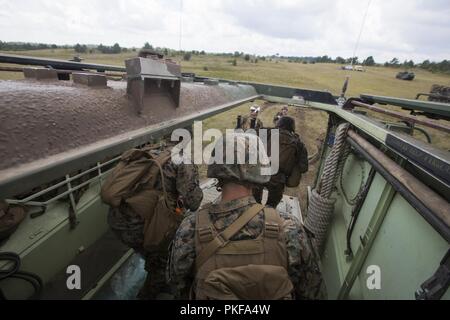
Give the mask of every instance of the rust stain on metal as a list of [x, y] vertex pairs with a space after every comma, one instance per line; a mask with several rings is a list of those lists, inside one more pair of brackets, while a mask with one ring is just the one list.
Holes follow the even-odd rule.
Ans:
[[382, 108], [364, 103], [357, 101], [352, 101], [352, 104], [356, 105], [356, 106], [371, 110], [376, 112], [381, 113], [401, 119], [414, 124], [419, 124], [449, 133], [450, 133], [450, 127], [443, 124], [437, 123], [432, 121], [420, 119], [416, 117], [410, 116], [397, 112]]

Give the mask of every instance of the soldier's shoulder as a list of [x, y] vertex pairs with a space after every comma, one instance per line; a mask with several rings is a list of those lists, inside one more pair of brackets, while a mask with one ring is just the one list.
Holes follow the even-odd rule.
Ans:
[[301, 225], [300, 219], [296, 216], [290, 213], [277, 210], [284, 223], [283, 226], [285, 231], [290, 232], [294, 231], [297, 232], [303, 232], [302, 223]]
[[196, 218], [196, 213], [198, 212], [188, 212], [183, 219], [177, 231], [177, 237], [184, 237], [193, 234], [194, 230], [195, 230]]
[[283, 220], [288, 220], [292, 221], [297, 224], [300, 224], [300, 219], [298, 217], [293, 214], [289, 212], [276, 210], [280, 216]]

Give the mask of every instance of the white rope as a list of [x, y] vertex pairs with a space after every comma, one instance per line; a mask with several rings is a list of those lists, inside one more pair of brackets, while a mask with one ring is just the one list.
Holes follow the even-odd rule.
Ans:
[[316, 189], [312, 190], [311, 198], [310, 198], [307, 217], [305, 223], [306, 228], [314, 234], [314, 238], [313, 242], [317, 250], [321, 255], [326, 238], [329, 226], [333, 217], [335, 199], [331, 198], [332, 193], [334, 189], [339, 172], [342, 166], [342, 159], [343, 153], [347, 148], [346, 136], [349, 125], [348, 123], [343, 123], [336, 129], [334, 146], [326, 160], [324, 168], [319, 182]]

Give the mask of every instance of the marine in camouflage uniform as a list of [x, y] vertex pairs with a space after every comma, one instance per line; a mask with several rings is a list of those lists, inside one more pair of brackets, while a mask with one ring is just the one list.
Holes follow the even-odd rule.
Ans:
[[[282, 228], [285, 238], [288, 261], [288, 273], [295, 289], [295, 298], [300, 299], [316, 299], [323, 298], [323, 281], [317, 258], [307, 234], [296, 217], [285, 213], [279, 213], [285, 223]], [[250, 188], [250, 194], [230, 201], [218, 200], [208, 208], [209, 217], [218, 233], [223, 231], [245, 212], [257, 203], [251, 193], [251, 184], [267, 182], [268, 177], [256, 176], [256, 171], [252, 170], [245, 166], [238, 169], [236, 165], [219, 165], [215, 164], [208, 167], [208, 177], [219, 178], [219, 185], [225, 185], [230, 182], [246, 185]], [[167, 267], [167, 275], [169, 283], [173, 285], [177, 299], [184, 299], [188, 298], [190, 290], [195, 281], [196, 250], [195, 246], [196, 226], [196, 213], [190, 213], [184, 220], [177, 231], [172, 247], [169, 263]], [[263, 233], [265, 225], [264, 216], [264, 211], [260, 211], [248, 224], [230, 239], [234, 241], [256, 239]], [[192, 291], [195, 292], [195, 286]]]
[[281, 111], [276, 113], [275, 117], [274, 115], [273, 122], [274, 126], [277, 126], [278, 121], [283, 117], [287, 116], [289, 111], [288, 106], [283, 106]]
[[[254, 129], [257, 131], [262, 128], [263, 128], [263, 123], [258, 117], [259, 114], [261, 109], [257, 106], [252, 106], [250, 109], [250, 115], [245, 116], [242, 118], [241, 127], [244, 131], [249, 129]], [[254, 119], [255, 123], [254, 127], [252, 128], [252, 119]]]
[[[159, 292], [170, 293], [166, 281], [165, 271], [168, 257], [168, 251], [158, 252], [149, 252], [143, 250], [143, 236], [144, 220], [138, 215], [131, 212], [124, 214], [119, 209], [111, 208], [108, 217], [109, 225], [122, 241], [144, 257], [145, 261], [145, 268], [148, 273], [147, 278], [138, 297], [142, 299], [155, 299]], [[199, 185], [199, 178], [197, 165], [175, 164], [170, 160], [162, 166], [167, 194], [169, 198], [169, 203], [174, 203], [182, 201], [185, 210], [196, 211], [200, 205], [203, 198], [203, 193]], [[162, 191], [161, 176], [157, 181], [155, 189]], [[163, 146], [162, 148], [150, 151], [156, 155], [163, 151]]]
[[292, 117], [283, 116], [277, 123], [277, 128], [279, 129], [280, 141], [297, 140], [296, 149], [296, 159], [295, 164], [289, 163], [282, 163], [282, 159], [281, 155], [285, 152], [291, 152], [287, 150], [283, 150], [283, 144], [280, 143], [280, 165], [279, 172], [275, 175], [273, 175], [268, 183], [260, 186], [255, 187], [253, 195], [258, 203], [262, 202], [263, 191], [265, 187], [268, 191], [268, 198], [266, 204], [274, 208], [276, 208], [281, 201], [284, 193], [287, 180], [293, 171], [293, 165], [298, 166], [299, 170], [303, 173], [307, 172], [309, 167], [307, 150], [300, 138], [295, 132], [295, 121]]

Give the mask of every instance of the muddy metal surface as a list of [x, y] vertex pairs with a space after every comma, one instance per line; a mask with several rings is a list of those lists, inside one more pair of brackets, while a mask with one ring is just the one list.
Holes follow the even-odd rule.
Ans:
[[176, 108], [170, 96], [162, 94], [151, 95], [145, 97], [142, 114], [138, 115], [130, 100], [126, 97], [126, 82], [108, 81], [108, 88], [96, 89], [61, 81], [39, 82], [32, 79], [22, 81], [0, 81], [0, 170], [30, 162], [83, 146], [133, 130], [202, 111], [215, 106], [256, 95], [255, 89], [250, 86], [221, 84], [217, 86], [208, 86], [196, 83], [182, 83], [180, 107]]

